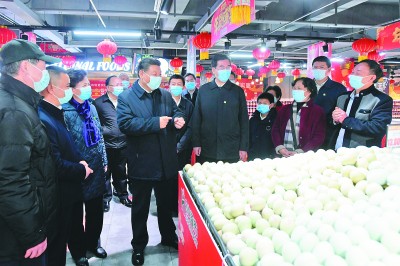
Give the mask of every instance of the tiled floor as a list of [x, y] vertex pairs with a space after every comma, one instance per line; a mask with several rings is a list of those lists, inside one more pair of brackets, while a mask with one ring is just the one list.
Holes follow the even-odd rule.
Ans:
[[[102, 245], [108, 253], [108, 257], [104, 260], [96, 258], [90, 258], [89, 263], [92, 266], [126, 266], [131, 265], [131, 258], [132, 248], [130, 242], [132, 237], [130, 209], [118, 203], [112, 201], [110, 211], [104, 215], [103, 231], [101, 237]], [[150, 266], [160, 266], [164, 265], [169, 266], [178, 266], [178, 252], [172, 248], [166, 247], [160, 245], [161, 238], [158, 230], [157, 217], [150, 214], [148, 221], [149, 243], [145, 251], [145, 265]], [[71, 257], [68, 252], [67, 257], [67, 266], [73, 266], [75, 265]], [[152, 197], [150, 212], [155, 211], [156, 207], [154, 196]], [[175, 224], [177, 221], [175, 218]]]

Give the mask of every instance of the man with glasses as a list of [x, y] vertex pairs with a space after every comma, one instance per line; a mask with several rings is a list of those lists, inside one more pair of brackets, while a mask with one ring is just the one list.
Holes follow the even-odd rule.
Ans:
[[199, 89], [196, 104], [190, 125], [191, 125], [193, 134], [192, 141], [196, 156], [199, 156], [198, 161], [202, 163], [207, 161], [212, 162], [220, 161], [229, 162], [237, 162], [239, 159], [243, 161], [247, 160], [247, 154], [249, 142], [249, 123], [246, 99], [243, 89], [228, 80], [231, 74], [231, 62], [228, 56], [221, 54], [215, 54], [212, 60], [212, 72], [216, 78], [212, 81], [204, 85]]
[[[103, 131], [103, 135], [106, 147], [107, 158], [109, 163], [106, 175], [106, 191], [103, 198], [104, 204], [104, 212], [108, 212], [110, 208], [110, 202], [113, 195], [117, 197], [122, 204], [129, 208], [133, 205], [131, 201], [128, 197], [126, 168], [127, 158], [126, 150], [127, 150], [126, 136], [119, 130], [117, 123], [117, 115], [116, 108], [119, 94], [125, 90], [121, 79], [116, 76], [109, 76], [106, 80], [107, 93], [95, 100], [94, 104], [98, 112]], [[114, 191], [112, 193], [111, 182], [111, 177], [112, 175]]]

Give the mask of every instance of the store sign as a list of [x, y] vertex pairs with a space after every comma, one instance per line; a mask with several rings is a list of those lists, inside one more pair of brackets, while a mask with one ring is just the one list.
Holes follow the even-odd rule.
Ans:
[[40, 45], [39, 45], [42, 51], [47, 54], [61, 54], [68, 53], [68, 51], [62, 48], [62, 47], [55, 43], [49, 42], [45, 42], [47, 43], [40, 43]]
[[[121, 67], [116, 64], [117, 63], [111, 62], [106, 62], [84, 61], [78, 61], [74, 63], [74, 65], [70, 68], [77, 69], [81, 69], [90, 72], [90, 71], [105, 72], [130, 72], [132, 69], [132, 65], [129, 61], [126, 63]], [[60, 63], [53, 64], [53, 65], [61, 67], [68, 69], [68, 67], [63, 65], [61, 61]]]
[[400, 22], [397, 22], [384, 27], [378, 28], [377, 31], [377, 50], [384, 51], [396, 49], [400, 48]]
[[398, 124], [396, 125], [388, 125], [387, 131], [386, 142], [386, 147], [397, 148], [399, 148], [400, 146], [400, 125]]
[[[211, 29], [211, 44], [212, 46], [219, 40], [227, 34], [242, 26], [244, 24], [237, 25], [231, 23], [231, 15], [232, 1], [223, 1], [219, 7], [215, 12], [212, 18]], [[251, 12], [251, 21], [255, 20], [255, 0], [250, 0]]]

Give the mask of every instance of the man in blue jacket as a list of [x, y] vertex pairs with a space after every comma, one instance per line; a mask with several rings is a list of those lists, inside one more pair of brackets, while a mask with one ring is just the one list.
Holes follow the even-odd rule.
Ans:
[[138, 71], [139, 80], [135, 82], [130, 90], [125, 91], [118, 96], [117, 121], [121, 132], [127, 135], [128, 155], [128, 177], [132, 184], [132, 192], [133, 202], [131, 210], [132, 231], [133, 235], [132, 242], [133, 251], [132, 258], [133, 265], [144, 265], [144, 250], [148, 242], [147, 222], [151, 197], [151, 193], [154, 187], [157, 206], [158, 221], [162, 245], [173, 247], [177, 249], [178, 244], [175, 232], [175, 226], [172, 217], [170, 199], [171, 195], [170, 184], [178, 173], [178, 166], [176, 144], [176, 129], [181, 129], [185, 124], [184, 115], [180, 112], [171, 95], [168, 91], [159, 89], [161, 82], [161, 70], [159, 60], [147, 58], [139, 62]]
[[49, 243], [48, 252], [48, 259], [49, 265], [60, 266], [64, 266], [66, 262], [66, 247], [70, 232], [72, 207], [75, 202], [82, 202], [82, 188], [81, 181], [85, 179], [92, 171], [86, 162], [82, 160], [80, 155], [68, 131], [65, 126], [61, 105], [69, 101], [72, 96], [72, 91], [69, 85], [69, 77], [64, 69], [54, 66], [47, 67], [50, 77], [50, 82], [46, 89], [41, 93], [44, 98], [39, 107], [39, 116], [46, 129], [46, 133], [49, 138], [53, 156], [55, 160], [58, 182], [60, 190], [60, 209], [59, 213], [58, 234], [53, 243]]

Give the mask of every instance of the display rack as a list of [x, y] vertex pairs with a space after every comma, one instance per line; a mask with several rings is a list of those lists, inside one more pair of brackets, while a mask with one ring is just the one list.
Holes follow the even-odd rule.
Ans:
[[393, 119], [400, 119], [400, 100], [394, 100], [393, 103], [392, 118]]

